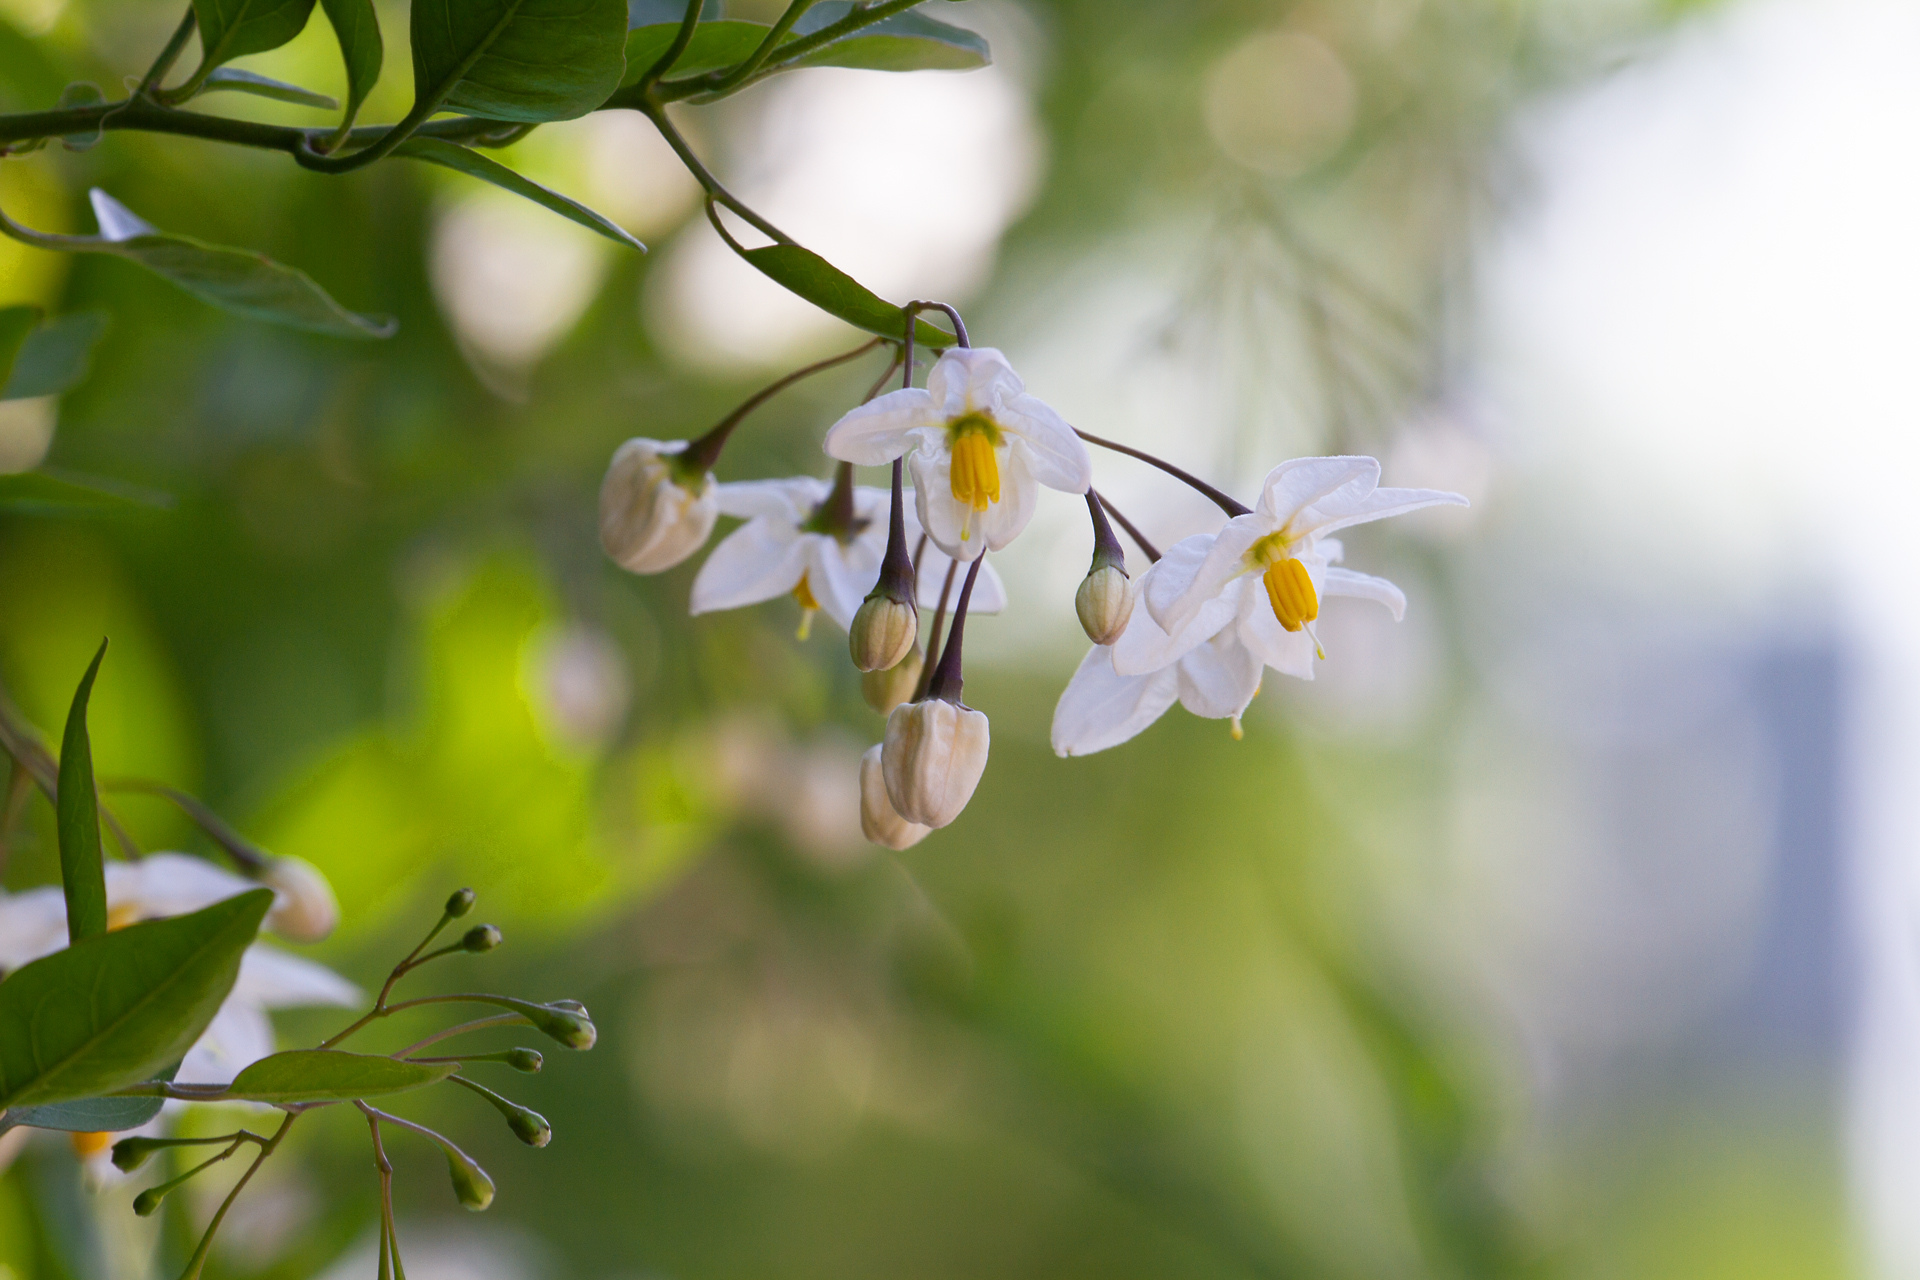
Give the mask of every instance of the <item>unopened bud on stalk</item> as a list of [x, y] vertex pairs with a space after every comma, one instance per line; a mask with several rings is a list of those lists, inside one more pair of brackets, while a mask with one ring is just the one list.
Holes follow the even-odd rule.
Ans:
[[464, 1208], [474, 1212], [486, 1211], [493, 1201], [495, 1190], [492, 1180], [482, 1167], [450, 1143], [444, 1143], [443, 1148], [447, 1156], [450, 1178], [457, 1197]]
[[463, 917], [470, 912], [477, 896], [473, 889], [463, 887], [450, 896], [443, 911], [447, 917], [456, 919]]
[[854, 615], [849, 633], [850, 652], [855, 666], [864, 673], [883, 671], [896, 667], [914, 647], [917, 636], [917, 610], [910, 598], [892, 598], [878, 586], [864, 601]]
[[984, 773], [989, 751], [988, 718], [979, 711], [934, 696], [922, 701], [900, 705], [890, 715], [882, 748], [881, 763], [886, 792], [899, 818], [934, 829], [950, 824], [966, 806]]
[[1096, 563], [1078, 587], [1075, 601], [1076, 611], [1086, 635], [1095, 645], [1113, 645], [1126, 629], [1134, 605], [1133, 587], [1126, 573], [1117, 565]]
[[624, 442], [613, 456], [600, 493], [600, 534], [606, 554], [631, 572], [647, 574], [665, 571], [687, 559], [706, 541], [718, 516], [716, 487], [710, 470], [687, 476], [675, 456], [687, 450], [687, 441], [663, 442], [637, 438]]
[[165, 1184], [162, 1186], [149, 1188], [135, 1197], [132, 1207], [137, 1216], [144, 1217], [151, 1216], [160, 1206], [172, 1184]]
[[930, 827], [905, 820], [894, 807], [887, 790], [882, 763], [883, 745], [877, 743], [863, 755], [860, 766], [861, 824], [864, 837], [873, 843], [896, 850], [903, 850], [916, 844], [932, 831]]
[[112, 1149], [111, 1162], [122, 1172], [131, 1173], [140, 1168], [155, 1151], [173, 1144], [164, 1139], [128, 1138], [115, 1143]]
[[310, 863], [296, 857], [275, 857], [260, 876], [262, 882], [277, 891], [276, 903], [266, 918], [266, 925], [281, 936], [296, 943], [318, 943], [331, 934], [340, 919], [337, 900], [328, 880]]
[[523, 1073], [532, 1074], [540, 1072], [544, 1063], [544, 1058], [537, 1050], [522, 1047], [507, 1051], [503, 1060], [510, 1068]]
[[520, 1141], [532, 1147], [543, 1148], [551, 1142], [552, 1128], [544, 1117], [526, 1107], [517, 1105], [505, 1113], [509, 1128]]
[[863, 674], [861, 682], [862, 695], [867, 704], [882, 715], [890, 714], [894, 708], [910, 700], [924, 668], [924, 657], [918, 648], [909, 648], [903, 659], [892, 667]]
[[567, 1047], [578, 1050], [590, 1050], [597, 1041], [597, 1030], [591, 1020], [584, 1013], [561, 1008], [556, 1006], [535, 1006], [525, 1012], [536, 1028]]
[[490, 951], [502, 943], [502, 933], [495, 925], [485, 924], [470, 929], [462, 938], [461, 945], [464, 950], [471, 953], [482, 953]]

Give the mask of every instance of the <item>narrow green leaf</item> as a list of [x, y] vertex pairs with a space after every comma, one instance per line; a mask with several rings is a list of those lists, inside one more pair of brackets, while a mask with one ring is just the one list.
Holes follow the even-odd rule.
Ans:
[[242, 1070], [222, 1097], [278, 1105], [314, 1102], [346, 1101], [408, 1091], [441, 1081], [458, 1069], [458, 1063], [426, 1063], [408, 1062], [386, 1057], [319, 1049], [282, 1052], [260, 1060]]
[[31, 472], [0, 475], [0, 511], [37, 515], [67, 515], [128, 514], [140, 510], [168, 509], [174, 504], [170, 495], [131, 487], [94, 477], [79, 476], [43, 468]]
[[203, 83], [216, 68], [237, 57], [278, 48], [298, 36], [310, 18], [315, 0], [193, 0], [203, 51], [202, 64], [188, 84]]
[[266, 77], [240, 68], [224, 67], [211, 72], [202, 88], [202, 92], [221, 90], [238, 91], [283, 102], [330, 110], [339, 108], [338, 99], [300, 86]]
[[340, 306], [306, 274], [255, 253], [208, 245], [188, 237], [158, 232], [105, 193], [95, 188], [90, 196], [102, 233], [96, 236], [70, 236], [32, 231], [0, 216], [0, 232], [37, 247], [74, 252], [106, 253], [132, 260], [213, 305], [242, 316], [332, 336], [358, 338], [383, 338], [393, 335], [395, 322], [351, 312]]
[[[989, 65], [991, 58], [987, 42], [977, 33], [927, 17], [915, 10], [890, 16], [796, 61], [792, 66], [830, 66], [900, 72], [919, 70], [970, 70]], [[852, 6], [843, 0], [816, 5], [794, 26], [794, 37], [808, 35], [846, 17]], [[780, 60], [777, 48], [770, 61]]]
[[92, 349], [107, 327], [107, 313], [94, 311], [69, 314], [44, 325], [27, 336], [12, 364], [11, 376], [0, 381], [0, 401], [64, 393], [80, 382], [89, 371]]
[[535, 123], [579, 117], [599, 107], [621, 83], [628, 15], [626, 0], [415, 0], [410, 14], [417, 114], [428, 109], [458, 110], [496, 119]]
[[347, 73], [347, 106], [345, 123], [350, 125], [357, 116], [365, 99], [377, 83], [383, 64], [384, 51], [383, 40], [372, 0], [321, 0], [322, 6], [335, 32]]
[[65, 727], [59, 764], [57, 798], [57, 833], [70, 941], [75, 944], [106, 933], [108, 920], [98, 806], [87, 721], [87, 708], [91, 690], [108, 646], [104, 639], [75, 692]]
[[413, 137], [396, 149], [395, 154], [419, 159], [443, 166], [482, 180], [530, 200], [619, 244], [644, 252], [646, 246], [617, 224], [584, 205], [531, 180], [477, 151], [435, 138]]
[[241, 958], [273, 901], [272, 890], [259, 889], [223, 901], [191, 915], [144, 922], [84, 941], [25, 965], [0, 983], [0, 1105], [40, 1105], [98, 1096], [152, 1079], [166, 1066], [181, 1059], [206, 1028], [236, 979]]
[[14, 305], [0, 309], [0, 387], [10, 383], [18, 358], [27, 340], [44, 315], [40, 307], [30, 305]]
[[[777, 244], [744, 252], [746, 260], [777, 283], [835, 316], [863, 330], [896, 340], [904, 335], [903, 308], [885, 302], [822, 257], [800, 246]], [[954, 337], [923, 319], [915, 322], [914, 341], [934, 349], [954, 346]]]

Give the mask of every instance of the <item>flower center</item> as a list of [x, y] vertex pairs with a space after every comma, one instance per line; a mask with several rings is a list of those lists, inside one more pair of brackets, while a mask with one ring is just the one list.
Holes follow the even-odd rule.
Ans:
[[952, 456], [951, 489], [954, 499], [974, 512], [985, 512], [991, 503], [1000, 501], [1000, 479], [995, 449], [999, 441], [999, 432], [996, 426], [982, 414], [966, 414], [953, 421], [948, 428]]
[[1297, 558], [1290, 557], [1274, 562], [1264, 571], [1263, 580], [1274, 614], [1284, 629], [1290, 632], [1298, 632], [1307, 624], [1317, 619], [1318, 601], [1311, 579], [1304, 564]]
[[804, 641], [808, 639], [814, 616], [821, 606], [811, 592], [808, 577], [804, 574], [792, 590], [791, 594], [801, 609], [801, 619], [797, 634], [799, 640]]

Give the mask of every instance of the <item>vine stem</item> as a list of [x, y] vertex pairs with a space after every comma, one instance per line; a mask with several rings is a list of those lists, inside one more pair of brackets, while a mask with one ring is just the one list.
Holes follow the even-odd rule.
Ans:
[[1101, 438], [1075, 427], [1075, 433], [1084, 441], [1143, 461], [1175, 477], [1210, 499], [1231, 517], [1251, 514], [1251, 509], [1220, 490], [1171, 463], [1136, 448]]
[[435, 1033], [401, 1050], [394, 1057], [405, 1058], [419, 1050], [460, 1034], [493, 1027], [512, 1025], [531, 1025], [525, 1017], [519, 1014], [509, 1013], [473, 1020]]
[[[794, 240], [732, 195], [704, 165], [668, 117], [663, 104], [646, 97], [636, 106], [650, 119], [690, 173], [708, 194], [708, 211], [710, 219], [719, 224], [712, 207], [716, 200], [778, 243], [793, 244]], [[739, 254], [746, 252], [721, 228], [721, 234]]]
[[159, 90], [161, 82], [178, 58], [197, 25], [196, 12], [190, 5], [181, 22], [140, 83], [135, 95], [142, 97], [151, 97]]
[[[718, 89], [718, 84], [730, 71], [711, 72], [678, 80], [665, 81], [649, 87], [647, 95], [659, 102], [693, 99], [709, 101], [730, 91], [758, 81], [788, 68], [808, 54], [848, 35], [913, 7], [922, 0], [886, 0], [865, 8], [854, 8], [843, 18], [807, 35], [786, 42], [773, 51], [777, 56], [742, 83], [727, 90]], [[615, 105], [635, 105], [629, 101]], [[625, 91], [615, 99], [628, 96]]]
[[262, 1164], [276, 1150], [299, 1115], [289, 1112], [274, 1135], [262, 1144], [259, 1152], [224, 1200], [215, 1214], [182, 1275], [180, 1280], [197, 1280], [204, 1268], [216, 1233], [232, 1205]]
[[1113, 520], [1118, 523], [1140, 549], [1150, 562], [1157, 562], [1160, 558], [1160, 552], [1148, 541], [1144, 538], [1134, 524], [1103, 494], [1090, 490], [1098, 500], [1100, 505]]
[[753, 52], [739, 64], [724, 73], [710, 91], [718, 93], [725, 92], [742, 84], [762, 66], [798, 20], [817, 0], [793, 0]]
[[750, 397], [713, 428], [688, 446], [681, 456], [682, 461], [697, 474], [703, 474], [712, 468], [731, 433], [754, 410], [788, 387], [813, 375], [860, 357], [889, 340], [877, 337], [856, 348], [811, 364], [784, 376]]

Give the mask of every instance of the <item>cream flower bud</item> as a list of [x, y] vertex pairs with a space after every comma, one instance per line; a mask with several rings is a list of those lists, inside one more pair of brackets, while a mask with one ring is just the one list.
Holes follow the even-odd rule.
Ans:
[[1111, 563], [1091, 569], [1076, 592], [1076, 611], [1087, 636], [1095, 645], [1112, 645], [1125, 630], [1131, 616], [1134, 600], [1132, 584], [1122, 569]]
[[685, 441], [663, 442], [637, 438], [626, 441], [614, 454], [600, 492], [600, 540], [608, 555], [624, 568], [636, 573], [660, 573], [687, 559], [706, 541], [717, 519], [718, 507], [714, 481], [710, 473], [700, 476], [693, 490], [677, 475], [671, 459], [687, 447]]
[[984, 771], [989, 751], [988, 719], [983, 713], [937, 697], [896, 707], [889, 716], [882, 752], [883, 778], [895, 811], [904, 819], [937, 828], [950, 824], [967, 805]]
[[854, 615], [849, 633], [850, 651], [855, 667], [864, 673], [887, 670], [898, 665], [915, 643], [917, 636], [917, 612], [911, 601], [895, 600], [876, 592], [866, 598]]
[[891, 667], [863, 674], [861, 684], [863, 699], [876, 711], [883, 715], [889, 715], [894, 708], [910, 700], [924, 668], [924, 657], [917, 648], [909, 648], [902, 660]]
[[339, 910], [335, 894], [325, 876], [305, 860], [292, 857], [279, 857], [272, 860], [260, 878], [263, 883], [277, 891], [278, 897], [266, 920], [266, 926], [291, 942], [315, 943], [327, 938], [338, 924]]
[[861, 824], [863, 834], [870, 842], [896, 850], [903, 850], [919, 842], [931, 831], [930, 827], [908, 821], [900, 816], [893, 806], [886, 787], [882, 765], [883, 745], [877, 743], [863, 755], [860, 766]]

